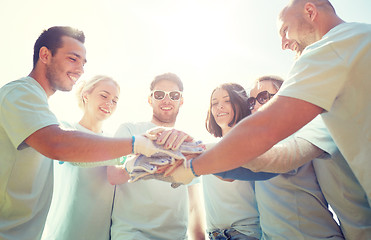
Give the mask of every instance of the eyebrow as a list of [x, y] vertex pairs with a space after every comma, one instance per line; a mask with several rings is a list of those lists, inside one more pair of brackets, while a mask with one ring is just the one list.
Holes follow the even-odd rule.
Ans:
[[[105, 90], [101, 90], [101, 92], [104, 92], [110, 95], [113, 95], [111, 93]], [[118, 99], [120, 97], [117, 96], [115, 96], [113, 97]]]
[[[225, 99], [223, 98], [229, 98], [229, 95], [226, 95], [221, 98]], [[218, 99], [217, 98], [213, 98], [212, 101], [216, 100], [215, 101]]]

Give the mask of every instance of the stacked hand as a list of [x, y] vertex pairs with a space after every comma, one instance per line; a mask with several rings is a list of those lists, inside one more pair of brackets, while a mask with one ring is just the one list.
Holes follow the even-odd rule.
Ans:
[[128, 182], [133, 182], [142, 179], [158, 179], [164, 181], [173, 182], [172, 186], [176, 187], [182, 184], [188, 184], [195, 177], [187, 165], [188, 163], [187, 159], [198, 155], [204, 151], [204, 146], [199, 142], [190, 142], [194, 139], [182, 132], [174, 129], [157, 128], [149, 130], [144, 136], [136, 136], [134, 144], [134, 153], [138, 155], [130, 157], [125, 163], [125, 167], [131, 178]]
[[184, 163], [175, 168], [167, 169], [165, 173], [164, 174], [165, 177], [169, 177], [168, 176], [172, 178], [174, 182], [184, 184], [188, 184], [196, 177], [192, 171], [190, 167], [190, 161], [186, 160]]

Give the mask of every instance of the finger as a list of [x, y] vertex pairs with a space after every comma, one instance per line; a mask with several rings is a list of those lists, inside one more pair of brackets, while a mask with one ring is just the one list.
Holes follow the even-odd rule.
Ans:
[[181, 165], [182, 165], [183, 161], [181, 160], [177, 160], [179, 161], [174, 161], [176, 162], [172, 165], [170, 165], [170, 167], [165, 171], [164, 176], [165, 177], [166, 177], [172, 174], [175, 169]]
[[181, 132], [177, 131], [173, 131], [167, 140], [164, 146], [165, 149], [172, 149], [175, 141], [179, 138], [179, 134], [181, 134]]
[[150, 129], [146, 131], [145, 136], [150, 139], [152, 140], [156, 140], [159, 135], [161, 135], [162, 132], [166, 130], [166, 128], [164, 127], [156, 127], [151, 129]]
[[160, 133], [160, 134], [157, 138], [156, 143], [160, 145], [162, 145], [167, 141], [169, 137], [172, 133], [172, 130], [164, 130], [164, 131]]
[[157, 171], [154, 173], [160, 174], [165, 172], [170, 166], [171, 165], [166, 165], [162, 166], [158, 166]]
[[172, 144], [171, 149], [175, 150], [179, 149], [180, 145], [189, 137], [187, 133], [186, 135], [184, 132], [180, 132], [180, 133]]
[[191, 142], [195, 139], [194, 138], [188, 135], [187, 134], [187, 138], [183, 141], [187, 142]]

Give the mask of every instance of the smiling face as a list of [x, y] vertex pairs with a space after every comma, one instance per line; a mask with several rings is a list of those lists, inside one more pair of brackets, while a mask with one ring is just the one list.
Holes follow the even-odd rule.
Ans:
[[62, 39], [63, 43], [62, 47], [57, 49], [56, 53], [52, 56], [51, 52], [44, 47], [43, 48], [44, 51], [48, 51], [49, 57], [45, 61], [45, 67], [46, 71], [45, 75], [49, 85], [47, 91], [53, 93], [58, 90], [63, 91], [70, 91], [76, 82], [84, 72], [83, 68], [86, 61], [86, 51], [83, 43], [71, 37], [63, 36]]
[[278, 25], [279, 33], [281, 37], [282, 45], [283, 50], [289, 49], [295, 52], [299, 57], [307, 46], [313, 43], [317, 40], [316, 38], [315, 29], [311, 22], [309, 18], [305, 18], [305, 13], [303, 5], [299, 3], [297, 4], [289, 5], [281, 11], [278, 21]]
[[95, 87], [91, 90], [83, 94], [84, 103], [84, 114], [94, 121], [102, 121], [106, 119], [111, 116], [116, 109], [119, 96], [119, 89], [115, 82], [108, 80], [101, 80], [100, 82], [96, 83]]
[[[167, 93], [162, 100], [156, 100], [153, 95], [148, 97], [148, 101], [153, 109], [153, 115], [152, 122], [159, 126], [171, 127], [174, 126], [180, 107], [183, 103], [183, 97], [179, 98], [181, 99], [177, 101], [172, 101]], [[168, 80], [160, 80], [154, 86], [153, 90], [161, 90], [166, 92], [175, 91], [179, 91], [180, 89], [176, 83]]]
[[228, 93], [225, 89], [221, 88], [217, 88], [213, 93], [211, 99], [211, 112], [215, 120], [218, 125], [222, 130], [223, 136], [232, 128], [228, 124], [233, 120], [234, 114], [230, 97]]
[[[265, 81], [261, 81], [257, 82], [253, 89], [250, 90], [250, 97], [252, 97], [256, 98], [259, 93], [264, 91], [268, 91], [271, 94], [275, 94], [279, 91], [278, 90], [274, 85], [272, 81], [268, 80], [263, 80]], [[253, 113], [254, 113], [263, 105], [256, 101], [255, 102], [254, 108], [250, 111]]]

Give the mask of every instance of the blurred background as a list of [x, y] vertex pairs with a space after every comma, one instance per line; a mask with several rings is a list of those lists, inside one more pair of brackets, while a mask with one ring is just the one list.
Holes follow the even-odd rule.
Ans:
[[[66, 0], [62, 1], [50, 0], [17, 1], [13, 0], [0, 0], [0, 23], [1, 27], [0, 48], [1, 55], [0, 64], [0, 87], [8, 82], [28, 75], [32, 68], [33, 44], [43, 30], [56, 25], [67, 25], [83, 30], [86, 36], [87, 62], [84, 74], [80, 79], [87, 79], [98, 74], [110, 75], [121, 84], [121, 93], [117, 112], [105, 123], [106, 131], [114, 133], [121, 123], [127, 122], [150, 121], [153, 112], [148, 103], [149, 85], [155, 76], [167, 72], [173, 72], [181, 78], [184, 84], [184, 104], [179, 113], [176, 127], [189, 133], [196, 138], [208, 142], [216, 140], [205, 130], [205, 120], [212, 90], [219, 84], [227, 82], [236, 82], [249, 89], [254, 79], [262, 75], [275, 74], [285, 78], [293, 61], [294, 53], [281, 50], [281, 43], [276, 24], [278, 14], [287, 1], [283, 0], [115, 0]], [[344, 20], [371, 23], [371, 0], [331, 0], [339, 16]], [[77, 106], [73, 92], [67, 93], [57, 92], [49, 100], [52, 109], [61, 120], [76, 121], [80, 119], [81, 113]]]

